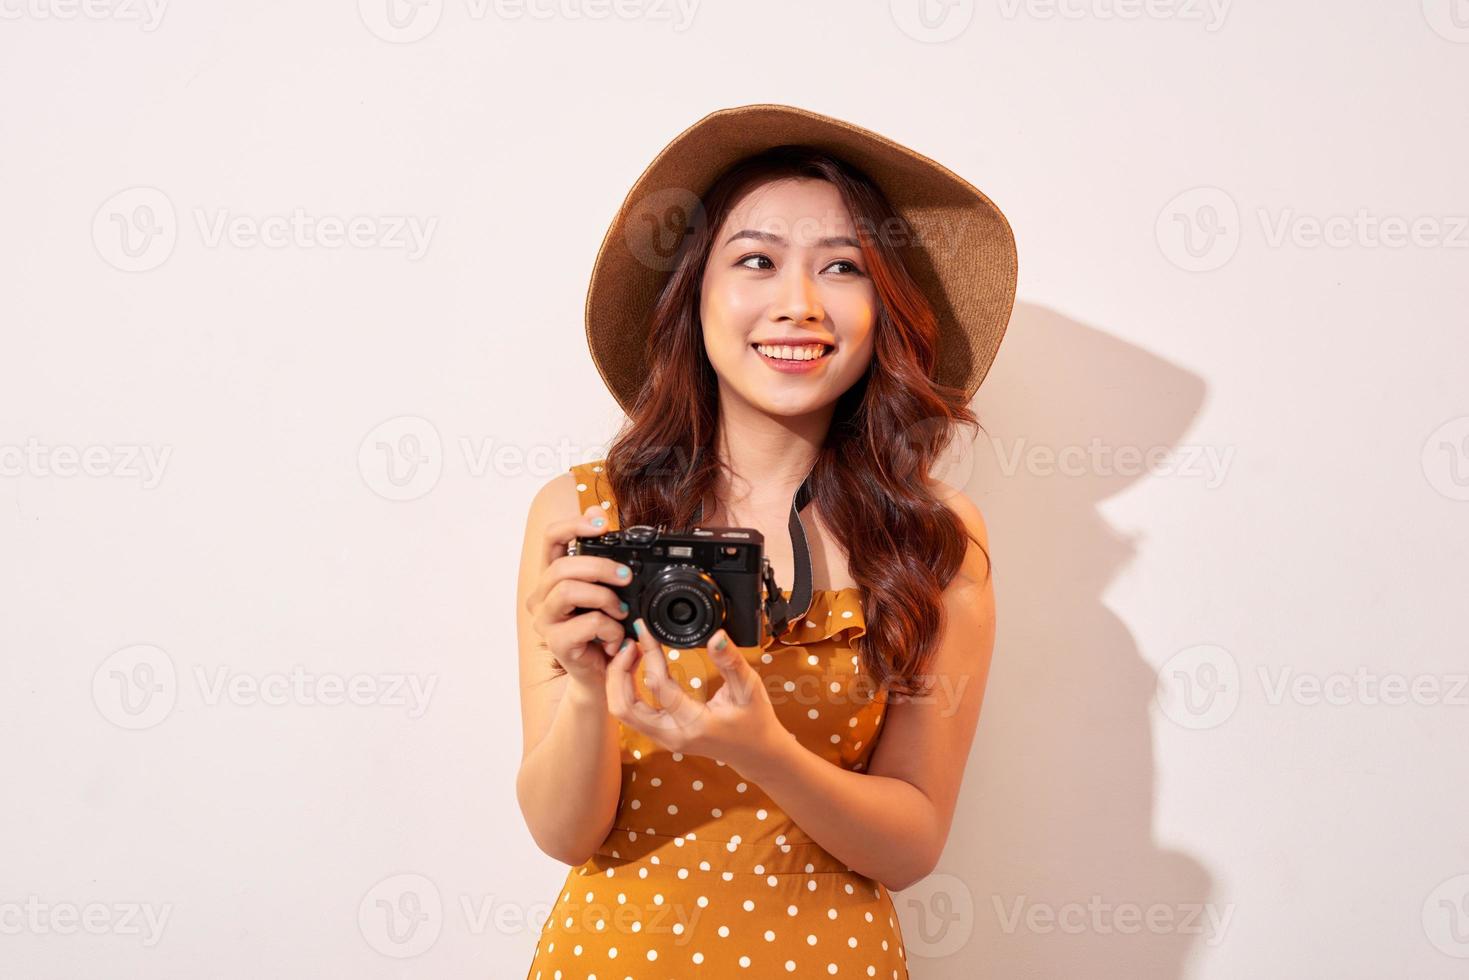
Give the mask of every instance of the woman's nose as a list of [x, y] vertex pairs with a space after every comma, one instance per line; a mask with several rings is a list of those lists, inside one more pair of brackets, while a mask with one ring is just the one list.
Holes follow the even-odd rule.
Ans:
[[779, 317], [801, 322], [809, 320], [819, 322], [824, 319], [824, 313], [821, 306], [816, 283], [808, 273], [793, 263], [787, 266], [781, 278], [781, 291], [778, 301], [777, 313]]

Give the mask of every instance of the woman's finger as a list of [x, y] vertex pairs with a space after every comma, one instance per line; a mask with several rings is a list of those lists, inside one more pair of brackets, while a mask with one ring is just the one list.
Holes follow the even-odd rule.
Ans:
[[730, 641], [727, 632], [721, 628], [712, 635], [707, 649], [729, 690], [729, 696], [735, 704], [744, 705], [749, 704], [754, 696], [752, 687], [753, 683], [763, 683], [759, 676], [744, 658], [737, 647]]
[[605, 681], [609, 711], [616, 717], [623, 717], [629, 714], [631, 701], [637, 699], [631, 676], [631, 666], [635, 659], [634, 653], [637, 647], [631, 638], [626, 638], [618, 652], [608, 661]]

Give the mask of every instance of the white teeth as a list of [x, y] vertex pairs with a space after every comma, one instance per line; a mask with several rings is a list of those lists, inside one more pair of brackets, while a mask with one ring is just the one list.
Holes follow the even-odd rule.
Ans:
[[825, 345], [804, 345], [797, 347], [786, 345], [756, 345], [756, 349], [762, 354], [769, 357], [778, 359], [804, 361], [818, 358], [823, 355], [826, 349]]

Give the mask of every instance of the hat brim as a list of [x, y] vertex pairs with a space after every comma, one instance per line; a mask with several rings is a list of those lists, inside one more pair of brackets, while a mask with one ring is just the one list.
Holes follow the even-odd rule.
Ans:
[[985, 194], [937, 162], [879, 134], [832, 117], [786, 105], [758, 104], [718, 110], [700, 119], [668, 143], [634, 183], [608, 229], [594, 264], [586, 300], [586, 336], [597, 370], [624, 411], [631, 411], [646, 373], [646, 339], [652, 311], [688, 222], [702, 218], [700, 201], [715, 179], [737, 160], [773, 146], [794, 143], [817, 147], [842, 158], [872, 177], [911, 230], [912, 246], [902, 249], [908, 269], [935, 309], [940, 333], [936, 380], [973, 396], [988, 373], [1006, 329], [1016, 296], [1018, 264], [1013, 232], [1003, 213]]

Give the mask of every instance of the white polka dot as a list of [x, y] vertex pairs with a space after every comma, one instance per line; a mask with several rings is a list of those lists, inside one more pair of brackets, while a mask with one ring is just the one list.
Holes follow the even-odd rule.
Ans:
[[842, 612], [842, 618], [848, 619], [852, 618], [854, 614], [851, 610], [847, 610]]
[[819, 711], [815, 708], [810, 708], [807, 713], [809, 718], [813, 720], [819, 718]]
[[755, 904], [752, 900], [747, 899], [742, 903], [742, 907], [747, 911], [753, 911]]
[[635, 799], [629, 803], [630, 809], [636, 809], [640, 808], [641, 804], [639, 800]]
[[794, 972], [796, 968], [795, 962], [791, 960], [787, 960], [785, 964], [785, 969], [789, 972]]
[[702, 679], [696, 676], [690, 679], [690, 686], [696, 689], [702, 686]]
[[787, 907], [787, 914], [793, 917], [798, 914], [798, 909], [796, 905], [792, 904]]
[[807, 943], [812, 946], [816, 945], [817, 941], [817, 937], [813, 934], [808, 934], [807, 939]]
[[608, 953], [609, 958], [616, 958], [617, 954], [617, 947], [610, 947]]
[[697, 905], [702, 908], [707, 907], [709, 903], [709, 899], [705, 896], [702, 895], [697, 898]]
[[819, 662], [817, 655], [813, 654], [808, 656], [808, 663], [814, 666], [818, 664]]
[[586, 491], [587, 487], [585, 483], [580, 482], [576, 484], [576, 488], [578, 492], [582, 492]]
[[[741, 793], [745, 792], [747, 788], [747, 784], [743, 781], [736, 784], [736, 791]], [[734, 839], [738, 840], [738, 835]]]
[[679, 810], [675, 804], [669, 804], [667, 808], [668, 813], [672, 814], [676, 814]]
[[695, 779], [691, 784], [693, 789], [697, 791], [702, 790], [704, 785], [702, 780]]
[[855, 937], [849, 937], [848, 942], [848, 946], [851, 948], [856, 948], [857, 944], [857, 941]]
[[775, 934], [773, 930], [766, 930], [764, 933], [764, 937], [767, 942], [773, 942], [775, 938]]
[[647, 953], [647, 959], [651, 961], [656, 959], [658, 954], [656, 950], [650, 949]]
[[703, 954], [699, 952], [695, 952], [692, 956], [692, 962], [696, 964], [701, 964], [704, 959]]
[[718, 934], [722, 937], [728, 937], [730, 931], [728, 927], [721, 925], [718, 930]]
[[666, 658], [670, 661], [677, 661], [679, 658], [679, 651], [676, 649], [666, 651]]
[[610, 509], [611, 504], [609, 500], [603, 500], [600, 505], [605, 509]]
[[743, 954], [739, 959], [739, 965], [743, 968], [748, 968], [751, 963], [751, 958]]

